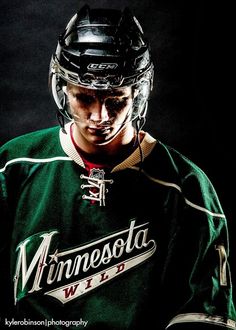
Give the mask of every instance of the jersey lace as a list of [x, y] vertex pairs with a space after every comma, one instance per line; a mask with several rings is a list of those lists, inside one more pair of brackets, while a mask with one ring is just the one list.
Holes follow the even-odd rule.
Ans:
[[106, 184], [112, 184], [114, 180], [104, 179], [105, 174], [104, 170], [93, 168], [88, 176], [82, 174], [80, 177], [83, 179], [87, 180], [87, 184], [82, 184], [81, 187], [83, 189], [88, 189], [88, 193], [83, 195], [82, 198], [85, 199], [90, 200], [94, 202], [99, 202], [100, 207], [101, 206], [105, 206], [105, 196], [108, 191], [107, 187], [106, 189]]

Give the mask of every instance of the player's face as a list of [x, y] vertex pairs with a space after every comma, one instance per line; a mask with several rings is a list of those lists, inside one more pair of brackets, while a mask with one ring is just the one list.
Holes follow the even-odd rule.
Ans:
[[94, 144], [101, 144], [111, 140], [117, 133], [120, 129], [122, 124], [129, 121], [131, 116], [133, 99], [131, 87], [108, 90], [95, 90], [69, 84], [67, 87], [67, 93], [71, 114], [74, 120], [78, 133], [87, 141]]

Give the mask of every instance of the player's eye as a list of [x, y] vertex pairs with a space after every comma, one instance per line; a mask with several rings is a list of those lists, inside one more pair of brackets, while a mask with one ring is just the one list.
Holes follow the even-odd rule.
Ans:
[[110, 97], [105, 100], [105, 105], [107, 109], [108, 110], [118, 112], [116, 111], [120, 111], [127, 105], [128, 99], [128, 97]]
[[95, 100], [94, 96], [83, 93], [76, 93], [74, 96], [78, 102], [79, 101], [82, 105], [87, 106], [88, 106], [95, 102]]

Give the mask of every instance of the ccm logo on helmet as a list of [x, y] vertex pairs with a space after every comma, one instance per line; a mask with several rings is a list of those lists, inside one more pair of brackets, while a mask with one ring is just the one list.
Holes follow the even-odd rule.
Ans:
[[109, 70], [107, 69], [113, 70], [117, 68], [118, 66], [118, 64], [116, 63], [91, 63], [86, 67], [90, 70], [96, 70], [94, 71], [101, 70]]

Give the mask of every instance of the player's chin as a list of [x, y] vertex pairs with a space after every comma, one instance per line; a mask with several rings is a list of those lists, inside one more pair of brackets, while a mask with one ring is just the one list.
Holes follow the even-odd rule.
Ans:
[[113, 133], [110, 131], [105, 132], [107, 133], [103, 132], [104, 133], [99, 132], [98, 134], [89, 134], [87, 135], [89, 142], [95, 145], [100, 145], [109, 142], [113, 137]]

